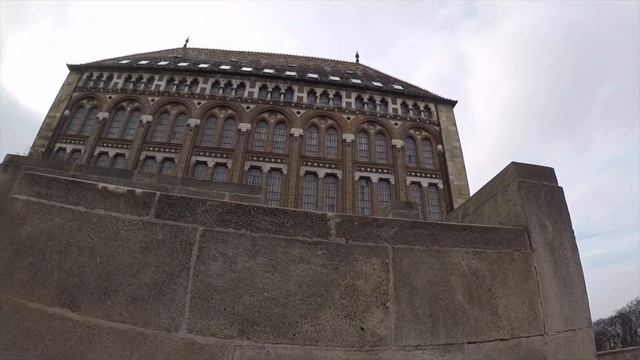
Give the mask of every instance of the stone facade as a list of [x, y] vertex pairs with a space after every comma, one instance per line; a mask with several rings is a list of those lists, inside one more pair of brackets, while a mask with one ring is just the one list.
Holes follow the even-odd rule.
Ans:
[[45, 120], [29, 156], [54, 158], [63, 161], [173, 176], [203, 178], [215, 181], [258, 185], [268, 205], [319, 211], [378, 216], [408, 216], [412, 212], [394, 211], [404, 203], [410, 202], [416, 216], [428, 220], [439, 220], [469, 197], [468, 183], [453, 110], [456, 102], [418, 88], [358, 63], [286, 55], [183, 48], [129, 56], [69, 67], [71, 71]]

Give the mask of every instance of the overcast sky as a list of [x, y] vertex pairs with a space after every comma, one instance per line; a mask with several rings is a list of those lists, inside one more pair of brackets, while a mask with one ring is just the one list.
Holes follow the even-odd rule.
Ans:
[[608, 315], [640, 293], [640, 2], [577, 2], [336, 2], [231, 3], [143, 2], [51, 2], [37, 3], [0, 1], [0, 155], [26, 152], [68, 71], [65, 64], [86, 62], [118, 56], [181, 46], [188, 35], [192, 47], [266, 51], [352, 60], [357, 50], [362, 63], [442, 95], [459, 100], [455, 109], [472, 193], [513, 160], [554, 167], [567, 196], [583, 265], [594, 319]]

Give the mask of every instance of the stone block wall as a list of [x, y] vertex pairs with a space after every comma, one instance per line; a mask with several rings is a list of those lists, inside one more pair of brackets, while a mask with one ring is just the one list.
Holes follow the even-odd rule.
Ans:
[[[234, 360], [341, 359], [464, 360], [487, 359], [596, 359], [591, 328], [582, 324], [583, 313], [551, 320], [554, 309], [563, 309], [565, 302], [585, 301], [570, 289], [550, 304], [547, 288], [555, 280], [560, 287], [570, 283], [562, 268], [552, 268], [560, 278], [545, 277], [540, 268], [554, 264], [535, 240], [538, 230], [528, 225], [481, 225], [372, 218], [275, 208], [231, 200], [230, 194], [250, 195], [251, 189], [229, 189], [224, 198], [174, 191], [181, 187], [168, 187], [120, 178], [108, 183], [101, 175], [81, 176], [65, 170], [16, 164], [16, 160], [1, 169], [0, 246], [0, 359], [223, 359]], [[568, 241], [560, 231], [556, 243]]]

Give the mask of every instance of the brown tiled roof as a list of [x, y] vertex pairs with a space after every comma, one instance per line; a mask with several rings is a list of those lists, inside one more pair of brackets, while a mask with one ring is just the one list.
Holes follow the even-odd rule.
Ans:
[[[168, 69], [211, 72], [216, 73], [230, 73], [287, 79], [291, 80], [296, 79], [307, 81], [325, 83], [357, 88], [361, 88], [427, 98], [455, 104], [455, 100], [448, 99], [359, 63], [315, 57], [271, 53], [198, 48], [175, 48], [145, 53], [135, 54], [77, 65], [69, 65], [70, 69], [89, 66], [96, 67], [117, 67], [143, 69], [148, 68]], [[318, 79], [307, 77], [309, 73], [318, 75]], [[330, 80], [329, 76], [338, 76], [340, 81]], [[263, 69], [273, 69], [274, 73], [265, 73]], [[252, 71], [241, 71], [243, 67], [252, 68]], [[287, 71], [296, 73], [296, 76], [286, 75]], [[209, 64], [209, 67], [199, 67], [200, 64]], [[352, 79], [360, 80], [362, 83], [354, 83]], [[221, 69], [223, 65], [229, 66], [229, 69]], [[163, 61], [169, 62], [164, 65], [158, 65]], [[189, 63], [184, 66], [177, 66], [181, 63]], [[374, 81], [383, 85], [375, 86]], [[140, 61], [149, 61], [141, 64]]]

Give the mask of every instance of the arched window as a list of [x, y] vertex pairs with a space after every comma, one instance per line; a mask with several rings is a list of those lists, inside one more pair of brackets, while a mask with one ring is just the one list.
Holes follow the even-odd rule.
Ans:
[[153, 76], [148, 76], [145, 82], [145, 88], [150, 90], [152, 89], [154, 84], [155, 84], [155, 77]]
[[355, 99], [355, 108], [358, 109], [364, 109], [364, 100], [359, 94]]
[[360, 178], [357, 183], [358, 187], [358, 215], [369, 216], [372, 214], [372, 203], [371, 180], [366, 178]]
[[333, 100], [332, 102], [334, 107], [342, 107], [342, 97], [340, 93], [338, 92], [336, 92], [333, 96]]
[[243, 82], [237, 85], [235, 93], [236, 97], [243, 97], [245, 92], [246, 87], [244, 83]]
[[286, 130], [287, 128], [285, 124], [281, 122], [276, 125], [274, 131], [273, 138], [273, 142], [272, 149], [273, 147], [273, 152], [278, 153], [284, 153], [285, 149], [286, 141]]
[[417, 166], [417, 156], [416, 145], [415, 140], [411, 137], [407, 137], [405, 141], [406, 162], [408, 166]]
[[317, 198], [317, 175], [308, 173], [304, 175], [303, 182], [303, 193], [302, 206], [304, 210], [312, 211], [316, 210]]
[[291, 87], [287, 87], [285, 90], [285, 92], [284, 101], [289, 102], [293, 102], [294, 100], [294, 91]]
[[336, 158], [338, 149], [338, 137], [337, 130], [332, 127], [327, 130], [325, 134], [325, 156], [328, 158]]
[[276, 86], [272, 88], [271, 97], [272, 101], [273, 100], [279, 101], [280, 100], [281, 88], [278, 86]]
[[178, 82], [177, 89], [180, 92], [184, 92], [187, 88], [187, 82], [186, 78], [183, 78]]
[[262, 173], [261, 169], [257, 168], [250, 168], [247, 177], [247, 184], [250, 185], [258, 185], [258, 187], [261, 183]]
[[164, 159], [161, 164], [160, 170], [160, 174], [170, 176], [168, 175], [173, 175], [174, 170], [175, 166], [175, 161], [172, 159]]
[[125, 112], [124, 109], [119, 109], [115, 114], [111, 121], [111, 123], [109, 129], [107, 133], [107, 137], [112, 138], [116, 138], [119, 134], [123, 125]]
[[385, 135], [378, 133], [375, 137], [375, 145], [376, 161], [380, 163], [386, 163], [387, 161], [388, 156], [387, 151], [387, 143]]
[[126, 139], [133, 139], [135, 132], [140, 121], [141, 116], [141, 112], [139, 111], [134, 111], [134, 112], [130, 114], [128, 121], [123, 134], [123, 138]]
[[164, 90], [169, 92], [173, 91], [175, 83], [175, 79], [172, 77], [171, 77], [166, 81]]
[[383, 98], [383, 99], [380, 100], [378, 108], [378, 111], [381, 112], [385, 113], [388, 112], [388, 105], [387, 100]]
[[210, 90], [210, 94], [215, 95], [219, 95], [221, 87], [220, 82], [217, 80], [215, 80], [212, 84]]
[[227, 164], [216, 164], [214, 167], [213, 177], [213, 181], [216, 182], [226, 182], [228, 177], [228, 169], [226, 165]]
[[103, 73], [99, 73], [97, 77], [96, 76], [94, 84], [96, 87], [100, 87], [103, 83], [104, 79], [104, 75]]
[[329, 94], [326, 92], [328, 91], [323, 91], [320, 95], [319, 100], [320, 104], [325, 105], [329, 105]]
[[134, 83], [132, 75], [131, 76], [130, 74], [125, 77], [121, 86], [123, 88], [132, 88], [134, 85]]
[[208, 166], [206, 162], [199, 162], [201, 161], [197, 162], [196, 163], [194, 167], [193, 177], [200, 179], [203, 179], [207, 177], [208, 170]]
[[391, 189], [389, 180], [381, 180], [378, 182], [379, 190], [379, 204], [380, 208], [387, 208], [390, 206], [391, 198]]
[[318, 156], [319, 140], [319, 132], [317, 126], [310, 126], [307, 130], [305, 153], [305, 154], [309, 156]]
[[169, 112], [165, 112], [160, 115], [156, 124], [153, 131], [151, 140], [156, 142], [165, 141], [167, 136], [169, 117]]
[[424, 108], [424, 112], [427, 119], [432, 119], [433, 117], [433, 113], [429, 105], [425, 105]]
[[421, 111], [419, 105], [418, 106], [415, 102], [412, 106], [412, 115], [415, 116], [419, 116], [421, 115]]
[[103, 167], [110, 167], [111, 162], [111, 158], [109, 157], [108, 153], [100, 153], [97, 158], [96, 161], [96, 166]]
[[154, 157], [146, 157], [143, 162], [142, 168], [142, 172], [145, 173], [155, 173], [156, 163], [156, 161]]
[[403, 101], [400, 105], [400, 109], [401, 115], [408, 115], [409, 113], [409, 107], [407, 103]]
[[280, 204], [281, 191], [282, 173], [277, 170], [270, 170], [267, 181], [267, 189], [266, 204], [270, 206], [279, 206]]
[[266, 147], [268, 127], [268, 125], [265, 121], [261, 121], [256, 125], [255, 134], [254, 132], [253, 150], [258, 151], [265, 151]]
[[317, 102], [317, 96], [315, 90], [311, 89], [307, 94], [307, 103], [312, 104], [316, 104]]
[[133, 88], [138, 89], [142, 88], [144, 84], [144, 79], [141, 74], [138, 76], [137, 76], [133, 82]]
[[214, 146], [214, 138], [215, 124], [217, 120], [215, 116], [210, 116], [205, 122], [202, 130], [202, 134], [200, 138], [200, 145], [207, 146]]
[[104, 87], [106, 88], [111, 86], [114, 78], [113, 74], [109, 74], [105, 79], [103, 86]]
[[98, 109], [94, 108], [89, 114], [84, 124], [82, 129], [81, 134], [86, 136], [90, 135], [97, 121]]
[[183, 139], [184, 131], [187, 125], [188, 117], [184, 114], [179, 114], [175, 120], [173, 126], [171, 133], [170, 142], [173, 143], [181, 143]]
[[421, 192], [422, 188], [421, 188], [420, 184], [415, 183], [411, 183], [409, 186], [409, 201], [414, 204], [418, 208], [419, 214], [420, 219], [424, 219], [423, 209], [422, 202], [422, 196]]
[[427, 188], [427, 193], [429, 201], [429, 215], [430, 220], [442, 220], [442, 213], [440, 199], [439, 190], [436, 185], [430, 184]]
[[125, 156], [121, 154], [118, 154], [114, 156], [113, 160], [112, 167], [116, 169], [124, 169], [126, 165], [126, 160]]
[[83, 84], [85, 87], [89, 87], [93, 85], [94, 79], [94, 75], [93, 73], [89, 73], [89, 74], [85, 76], [85, 80], [84, 80]]
[[193, 78], [190, 83], [188, 89], [190, 93], [196, 93], [198, 89], [199, 85], [199, 82], [197, 78]]
[[230, 119], [225, 120], [222, 133], [221, 142], [221, 146], [224, 147], [229, 148], [233, 147], [235, 138], [236, 121], [232, 118], [228, 118]]
[[325, 205], [325, 211], [330, 212], [337, 212], [337, 196], [338, 180], [336, 176], [332, 175], [329, 175], [324, 178], [324, 189], [325, 197], [324, 201]]
[[356, 138], [357, 144], [357, 160], [364, 161], [368, 161], [369, 159], [369, 149], [368, 136], [366, 132], [362, 131], [357, 134]]
[[69, 159], [69, 163], [74, 164], [79, 164], [81, 160], [81, 151], [79, 150], [72, 150]]
[[377, 109], [377, 103], [374, 97], [369, 97], [367, 101], [367, 110], [372, 111], [376, 111]]
[[54, 160], [62, 161], [65, 159], [66, 153], [66, 149], [64, 148], [59, 148], [54, 152], [53, 157]]
[[259, 88], [258, 93], [258, 98], [261, 99], [267, 99], [268, 95], [268, 88], [266, 84], [264, 84]]
[[234, 92], [233, 87], [233, 83], [232, 85], [231, 81], [227, 81], [224, 86], [223, 93], [224, 96], [232, 96]]
[[71, 118], [66, 129], [65, 133], [68, 134], [76, 134], [79, 130], [80, 126], [82, 123], [86, 114], [86, 108], [82, 107], [81, 107], [77, 109], [76, 109]]
[[431, 141], [427, 139], [423, 139], [421, 142], [421, 147], [423, 158], [424, 163], [424, 167], [431, 169], [435, 168], [435, 166], [433, 150]]

